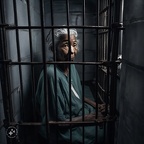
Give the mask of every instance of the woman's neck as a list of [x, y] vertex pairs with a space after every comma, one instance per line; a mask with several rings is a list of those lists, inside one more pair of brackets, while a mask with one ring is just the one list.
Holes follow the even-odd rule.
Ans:
[[68, 75], [69, 71], [69, 65], [67, 64], [59, 64], [61, 63], [57, 64], [58, 68], [62, 71], [63, 71], [66, 76]]

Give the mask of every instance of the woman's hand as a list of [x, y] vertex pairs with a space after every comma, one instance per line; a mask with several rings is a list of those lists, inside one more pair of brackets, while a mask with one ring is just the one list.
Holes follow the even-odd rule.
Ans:
[[96, 114], [95, 113], [91, 113], [89, 114], [84, 116], [84, 121], [94, 121], [96, 118]]

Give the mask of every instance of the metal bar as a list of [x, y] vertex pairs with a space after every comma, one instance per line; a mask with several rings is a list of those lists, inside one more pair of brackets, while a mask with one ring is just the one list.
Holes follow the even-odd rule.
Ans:
[[[98, 65], [96, 65], [96, 74], [95, 79], [96, 81], [95, 86], [95, 102], [98, 103], [98, 69]], [[99, 31], [100, 30], [96, 29], [96, 59], [94, 60], [98, 61], [98, 55], [99, 41]], [[96, 11], [97, 17], [96, 22], [96, 26], [99, 26], [99, 3], [100, 5], [99, 0], [97, 0], [96, 3]], [[96, 144], [98, 140], [98, 127], [96, 124], [95, 131], [96, 131], [95, 135], [96, 139]], [[96, 106], [96, 120], [98, 117], [98, 104]]]
[[[21, 95], [20, 99], [21, 101], [20, 106], [21, 104], [21, 116], [23, 120], [24, 117], [24, 106], [23, 99], [24, 101], [23, 92], [23, 85], [22, 72], [21, 65], [19, 65], [19, 73], [20, 83]], [[21, 60], [20, 48], [19, 37], [19, 33], [17, 28], [16, 30], [16, 40], [17, 50], [18, 62], [22, 61]], [[18, 26], [17, 11], [16, 0], [13, 0], [13, 4], [14, 14], [14, 21], [16, 26]]]
[[[82, 65], [82, 72], [83, 70], [82, 75], [82, 119], [84, 122], [84, 114], [85, 116], [84, 109], [84, 88], [85, 74], [85, 65]], [[83, 27], [82, 32], [82, 61], [85, 62], [85, 51], [84, 53], [85, 46], [84, 41], [85, 43], [85, 30]], [[83, 0], [83, 7], [82, 22], [82, 26], [86, 25], [85, 24], [85, 0]], [[83, 130], [82, 143], [84, 144], [85, 143], [84, 140], [85, 132], [84, 127], [83, 125]]]
[[[106, 114], [108, 111], [108, 106], [109, 100], [108, 102], [109, 92], [109, 80], [110, 76], [109, 78], [110, 74], [110, 69], [108, 65], [107, 68], [107, 82], [106, 86], [107, 84], [106, 92], [107, 90], [107, 95], [105, 99], [106, 101]], [[108, 47], [107, 60], [110, 61], [111, 46], [111, 32], [109, 29], [108, 34]], [[111, 14], [112, 7], [111, 2], [112, 4], [112, 0], [109, 0], [109, 7], [108, 14], [109, 12], [108, 16], [109, 14], [108, 21], [108, 25], [111, 26], [111, 20], [112, 12]]]
[[[33, 116], [36, 121], [36, 102], [35, 104], [36, 101], [34, 96], [35, 94], [35, 82], [34, 71], [34, 67], [35, 66], [31, 65], [31, 69], [32, 79], [31, 77], [32, 85], [31, 83], [32, 89], [33, 103], [33, 108], [34, 108], [33, 112]], [[32, 42], [32, 32], [30, 28], [29, 30], [29, 40], [30, 46], [29, 44], [30, 48], [30, 55], [31, 63], [33, 61], [33, 57]], [[31, 19], [30, 4], [30, 0], [27, 1], [27, 6], [28, 20], [28, 26], [32, 27], [31, 26]]]
[[[120, 17], [119, 15], [120, 19], [119, 20], [122, 25], [123, 25], [123, 18], [124, 4], [124, 0], [121, 0], [120, 5]], [[122, 50], [123, 38], [123, 31], [120, 31], [120, 37], [119, 42], [120, 40], [119, 47], [119, 54], [122, 54]]]
[[[92, 62], [81, 62], [67, 61], [56, 61], [50, 62], [52, 61], [46, 62], [44, 63], [48, 64], [59, 64], [57, 63], [62, 64], [75, 64], [84, 65], [82, 64], [91, 65], [102, 65], [107, 66], [107, 65], [111, 66], [115, 63], [119, 64], [121, 62], [119, 60], [113, 61], [108, 61], [102, 60], [104, 61], [100, 60], [102, 61]], [[5, 63], [7, 65], [39, 65], [43, 64], [43, 62], [13, 62], [9, 61], [5, 60], [7, 61], [1, 61], [0, 63]]]
[[43, 64], [44, 80], [44, 93], [45, 103], [46, 119], [46, 125], [45, 129], [46, 127], [46, 132], [48, 140], [48, 144], [49, 142], [50, 135], [49, 124], [47, 123], [49, 119], [48, 109], [49, 107], [48, 100], [48, 93], [47, 86], [48, 88], [47, 79], [47, 75], [46, 64], [46, 60], [45, 45], [45, 31], [44, 27], [45, 23], [44, 16], [44, 0], [41, 0], [40, 3], [40, 14], [41, 20], [40, 18], [41, 24], [41, 32], [42, 48], [42, 54]]
[[[114, 119], [118, 118], [115, 116], [113, 117], [108, 116], [104, 117], [98, 118], [92, 121], [78, 121], [80, 122], [76, 121], [78, 122], [74, 121], [76, 122], [72, 121], [50, 121], [48, 122], [50, 126], [51, 125], [55, 125], [64, 126], [68, 126], [65, 124], [69, 124], [69, 125], [73, 124], [73, 126], [79, 126], [77, 125], [82, 126], [88, 125], [91, 126], [96, 125], [102, 123], [106, 121], [107, 122], [111, 122], [116, 120]], [[41, 122], [10, 122], [10, 125], [14, 125], [25, 126], [34, 126], [47, 125]]]
[[[106, 115], [108, 113], [108, 109], [109, 99], [109, 93], [110, 93], [109, 89], [109, 85], [110, 81], [109, 82], [110, 76], [110, 69], [108, 65], [107, 67], [107, 71], [106, 86], [106, 95], [105, 99], [106, 105]], [[108, 49], [107, 56], [107, 60], [110, 61], [111, 46], [111, 31], [109, 28], [108, 35]], [[110, 27], [112, 22], [110, 21], [112, 21], [111, 16], [112, 18], [112, 11], [111, 13], [112, 9], [112, 0], [109, 0], [108, 5], [109, 5], [108, 14], [108, 26]], [[106, 133], [109, 133], [109, 129], [108, 128], [107, 132], [105, 128], [104, 135], [105, 133], [105, 139], [106, 137], [105, 142], [105, 144], [107, 140], [109, 136], [108, 134], [108, 137]], [[107, 124], [105, 124], [104, 126], [106, 129], [107, 125]]]
[[[0, 28], [4, 28], [10, 26], [7, 24], [0, 23]], [[1, 19], [3, 17], [1, 12]], [[1, 10], [2, 10], [2, 9], [1, 8]]]
[[[44, 29], [61, 28], [69, 28], [67, 27], [72, 28], [84, 28], [87, 29], [85, 28], [90, 29], [111, 29], [111, 27], [107, 26], [97, 26], [91, 25], [77, 26], [79, 25], [75, 26], [58, 26], [54, 25], [56, 26], [44, 26]], [[38, 26], [30, 26], [32, 27], [26, 26], [19, 26], [7, 24], [9, 25], [4, 27], [7, 29], [39, 29], [42, 27]], [[120, 27], [119, 29], [124, 29]]]
[[[113, 31], [114, 35], [113, 39], [112, 56], [112, 60], [116, 60], [118, 56], [118, 46], [119, 34], [119, 30], [117, 28], [118, 24], [119, 24], [120, 8], [120, 2], [118, 0], [114, 1], [114, 22], [117, 23], [119, 23], [115, 25], [114, 24]], [[112, 74], [111, 78], [110, 93], [111, 93], [110, 100], [110, 115], [112, 116], [116, 114], [116, 102], [117, 80], [117, 64], [114, 64], [112, 68], [111, 66], [111, 74]], [[111, 135], [108, 136], [110, 136], [109, 139], [110, 144], [113, 144], [114, 143], [115, 127], [115, 123], [110, 123], [109, 126], [109, 130], [113, 131], [112, 132]]]
[[[57, 80], [56, 65], [58, 63], [55, 63], [54, 66], [54, 71], [55, 81], [54, 79], [55, 83], [54, 85], [56, 97], [56, 122], [58, 119], [58, 106], [57, 91]], [[54, 28], [52, 28], [52, 37], [53, 51], [53, 60], [56, 61], [57, 61], [57, 56], [56, 58], [57, 52], [57, 50], [55, 46], [54, 45]], [[54, 21], [53, 6], [53, 0], [50, 1], [51, 15], [51, 25], [54, 26]], [[56, 130], [56, 141], [58, 144], [58, 133]], [[55, 128], [58, 129], [58, 127]]]
[[[71, 49], [70, 38], [69, 23], [70, 18], [69, 13], [69, 0], [66, 0], [66, 14], [67, 24], [68, 28], [67, 26], [68, 30], [68, 38], [69, 52], [69, 60], [71, 60]], [[71, 68], [69, 64], [69, 95], [70, 101], [69, 99], [70, 103], [69, 107], [70, 109], [70, 121], [72, 121], [72, 114], [71, 116], [72, 110], [72, 105], [71, 100], [72, 102], [71, 93]], [[70, 124], [70, 143], [72, 143], [72, 128]]]
[[[52, 33], [52, 44], [54, 45], [54, 28], [56, 28], [54, 25], [54, 20], [53, 7], [53, 0], [50, 1], [51, 15], [51, 23], [52, 27], [51, 25]], [[56, 58], [56, 56], [57, 51], [54, 46], [54, 52], [53, 51], [54, 57], [54, 61], [58, 60]], [[59, 28], [61, 28], [60, 26]]]
[[[104, 18], [102, 17], [102, 13], [103, 15], [108, 9], [111, 13], [111, 2], [108, 7], [105, 2], [104, 4], [104, 2], [105, 1], [101, 1], [100, 4], [101, 5], [99, 14], [101, 19], [101, 23], [102, 25], [106, 24], [102, 22], [106, 19], [106, 17]], [[105, 60], [103, 59], [105, 59], [104, 55], [106, 49], [107, 50], [104, 44], [105, 40], [104, 38], [104, 34], [107, 32], [109, 32], [110, 35], [110, 30], [112, 29], [108, 29], [107, 31], [106, 29], [106, 32], [104, 31], [98, 33], [101, 35], [101, 42], [102, 42], [101, 44], [102, 48], [100, 49], [101, 53], [101, 59]], [[107, 80], [107, 85], [106, 92], [107, 90], [106, 94], [107, 93], [105, 100], [106, 104], [106, 115], [107, 113], [108, 99], [107, 97], [110, 95], [108, 95], [109, 91], [108, 93], [109, 89], [108, 91], [109, 85], [109, 70], [106, 71], [108, 71]], [[106, 123], [104, 123], [104, 143], [107, 143], [106, 132], [107, 132], [106, 129]], [[105, 77], [103, 75], [99, 76], [103, 79], [105, 79]], [[106, 60], [110, 61], [109, 59], [109, 55], [108, 57], [107, 55], [108, 59]], [[110, 51], [108, 46], [108, 52], [109, 50], [108, 55]], [[108, 70], [109, 68], [109, 64], [107, 68]], [[109, 21], [110, 22], [111, 22], [110, 18]], [[110, 23], [109, 26], [110, 27], [111, 27]], [[110, 40], [110, 36], [109, 34], [109, 38]], [[108, 16], [111, 17], [111, 15]], [[101, 82], [101, 79], [100, 80]]]
[[[32, 33], [30, 28], [29, 30], [29, 38], [30, 42], [29, 40], [30, 44], [30, 55], [31, 63], [33, 61], [33, 57], [32, 48]], [[28, 21], [28, 26], [31, 27], [31, 18], [30, 5], [30, 1], [28, 0], [27, 5]]]

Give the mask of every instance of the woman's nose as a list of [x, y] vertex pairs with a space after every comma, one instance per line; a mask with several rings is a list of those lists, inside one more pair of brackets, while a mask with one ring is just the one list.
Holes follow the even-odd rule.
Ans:
[[71, 44], [71, 53], [74, 53], [74, 48]]

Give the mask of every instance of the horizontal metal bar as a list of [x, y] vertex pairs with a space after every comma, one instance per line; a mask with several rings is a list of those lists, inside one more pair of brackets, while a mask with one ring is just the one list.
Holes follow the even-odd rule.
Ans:
[[[92, 26], [88, 25], [83, 25], [85, 26], [45, 26], [42, 28], [47, 29], [62, 28], [78, 28], [93, 29], [111, 29], [111, 27], [107, 26], [96, 26], [90, 25]], [[4, 28], [9, 29], [41, 29], [41, 26], [21, 26], [9, 25], [9, 24]], [[119, 27], [118, 28], [118, 29], [122, 30], [125, 28]]]
[[[70, 122], [55, 121], [49, 121], [48, 123], [52, 125], [56, 124], [60, 125], [58, 124], [62, 125], [63, 123], [63, 125], [68, 124], [85, 124], [83, 125], [88, 124], [95, 124], [95, 121], [90, 121], [84, 122], [86, 121], [80, 122], [74, 122], [70, 121], [72, 122], [68, 121]], [[41, 122], [21, 122], [19, 123], [11, 122], [10, 125], [15, 125], [28, 126], [35, 126], [46, 125], [46, 122], [45, 124]]]
[[[44, 64], [75, 64], [84, 65], [82, 64], [89, 65], [97, 65], [112, 66], [114, 64], [118, 64], [121, 62], [117, 60], [115, 61], [105, 61], [91, 62], [80, 62], [66, 61], [57, 61], [47, 62]], [[9, 60], [5, 60], [7, 61], [0, 61], [0, 63], [11, 65], [43, 65], [43, 62], [13, 62]]]
[[0, 24], [0, 28], [6, 27], [10, 26], [7, 24]]
[[9, 58], [8, 60], [0, 60], [0, 63], [4, 64], [2, 63], [7, 64], [8, 64], [12, 62]]
[[[49, 121], [48, 123], [51, 125], [57, 125], [62, 126], [74, 124], [72, 125], [92, 125], [104, 122], [115, 121], [117, 117], [118, 116], [114, 116], [112, 117], [108, 115], [106, 116], [99, 117], [93, 121], [81, 121], [77, 122], [71, 121]], [[46, 125], [46, 123], [38, 122], [17, 122], [19, 123], [14, 122], [10, 122], [9, 125], [13, 125], [28, 126], [35, 126]]]

